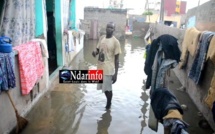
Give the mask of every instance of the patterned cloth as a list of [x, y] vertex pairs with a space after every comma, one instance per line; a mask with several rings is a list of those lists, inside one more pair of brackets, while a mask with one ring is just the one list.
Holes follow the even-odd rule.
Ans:
[[15, 75], [14, 70], [14, 53], [12, 52], [10, 53], [0, 53], [0, 92], [3, 91], [8, 90], [15, 87], [16, 85]]
[[35, 30], [35, 21], [36, 23], [35, 16], [35, 0], [5, 0], [5, 5], [3, 11], [4, 9], [2, 16], [2, 24], [0, 28], [1, 30], [1, 35], [4, 35], [10, 37], [13, 41], [13, 46], [16, 46], [25, 42], [27, 42], [34, 38]]
[[202, 34], [200, 38], [200, 42], [197, 50], [196, 56], [193, 63], [190, 71], [188, 76], [197, 84], [199, 84], [200, 79], [201, 77], [202, 71], [204, 68], [205, 60], [206, 62], [207, 53], [210, 42], [211, 39], [215, 33], [211, 32], [206, 32], [202, 33]]
[[44, 65], [43, 63], [41, 50], [39, 42], [29, 42], [25, 44], [24, 44], [14, 47], [14, 49], [18, 51], [19, 70], [20, 74], [21, 86], [21, 90], [23, 95], [27, 95], [32, 89], [38, 79], [43, 75], [44, 71]]

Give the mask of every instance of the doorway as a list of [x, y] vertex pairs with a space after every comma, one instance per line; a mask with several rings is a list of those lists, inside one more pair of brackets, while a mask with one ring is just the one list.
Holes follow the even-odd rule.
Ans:
[[55, 24], [54, 9], [55, 11], [54, 7], [55, 3], [54, 2], [56, 1], [52, 0], [46, 0], [46, 4], [47, 22], [48, 20], [47, 25], [48, 25], [47, 38], [48, 47], [49, 57], [48, 61], [49, 67], [49, 75], [50, 75], [56, 70], [58, 66], [57, 65], [57, 57], [56, 40], [56, 33]]
[[[4, 7], [4, 5], [5, 1], [0, 1], [0, 25], [1, 27], [3, 16], [2, 18]], [[0, 26], [0, 30], [1, 32], [1, 28]]]

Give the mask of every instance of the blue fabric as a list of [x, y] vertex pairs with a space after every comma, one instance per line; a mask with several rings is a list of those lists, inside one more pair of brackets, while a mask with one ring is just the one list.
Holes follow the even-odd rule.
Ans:
[[162, 124], [163, 122], [163, 117], [167, 115], [168, 111], [173, 109], [178, 110], [182, 115], [183, 113], [183, 111], [177, 99], [169, 90], [170, 89], [164, 88], [158, 88], [154, 90], [151, 95], [151, 105], [154, 112], [156, 118], [161, 121]]
[[16, 85], [15, 75], [14, 70], [14, 53], [12, 52], [10, 53], [0, 53], [0, 92], [3, 91], [8, 90], [15, 87]]
[[165, 34], [160, 36], [156, 39], [161, 43], [162, 47], [163, 52], [164, 50], [165, 59], [169, 59], [176, 60], [178, 62], [180, 61], [180, 57], [181, 53], [180, 49], [179, 49], [177, 40], [174, 36], [167, 34]]
[[161, 56], [163, 55], [162, 46], [160, 45], [157, 51], [154, 61], [152, 68], [152, 74], [151, 83], [151, 87], [150, 94], [157, 88], [159, 87], [156, 87], [156, 84], [157, 76], [162, 60], [163, 57]]
[[170, 132], [172, 134], [187, 134], [189, 133], [185, 130], [188, 128], [188, 124], [186, 122], [176, 119], [165, 119], [163, 123], [163, 126], [166, 127], [171, 127]]
[[211, 38], [213, 37], [214, 33], [210, 32], [205, 32], [201, 34], [203, 35], [202, 36], [201, 39], [199, 43], [199, 49], [197, 49], [196, 57], [195, 58], [190, 71], [189, 74], [189, 78], [190, 78], [197, 84], [199, 83], [203, 68], [204, 68], [204, 64], [206, 60], [207, 53]]
[[154, 62], [153, 63], [156, 54], [159, 47], [158, 43], [159, 44], [160, 43], [156, 40], [158, 39], [154, 39], [151, 44], [149, 48], [147, 48], [146, 60], [145, 61], [144, 71], [147, 76], [146, 85], [146, 89], [149, 89], [151, 85], [152, 73], [152, 66]]
[[165, 77], [166, 73], [169, 69], [174, 68], [177, 66], [177, 61], [175, 60], [167, 59], [163, 59], [160, 66], [158, 70], [157, 76], [155, 77], [157, 77], [156, 80], [156, 84], [155, 88], [160, 88], [165, 86]]
[[147, 76], [146, 85], [146, 89], [149, 89], [151, 85], [152, 73], [152, 66], [154, 62], [155, 56], [160, 45], [161, 43], [162, 49], [163, 53], [164, 51], [165, 59], [169, 59], [176, 60], [178, 62], [179, 62], [181, 54], [181, 52], [178, 46], [177, 40], [174, 36], [167, 34], [165, 34], [158, 37], [158, 38], [153, 40], [149, 50], [147, 50], [147, 54], [145, 64], [144, 71]]

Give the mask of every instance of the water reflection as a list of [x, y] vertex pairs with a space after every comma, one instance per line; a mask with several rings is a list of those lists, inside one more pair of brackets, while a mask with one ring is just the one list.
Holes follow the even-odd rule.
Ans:
[[96, 46], [98, 41], [96, 40], [87, 40], [85, 44], [84, 43], [83, 56], [84, 56], [83, 59], [86, 65], [89, 67], [93, 65], [96, 65], [97, 64], [97, 60], [96, 59], [98, 58], [94, 58], [92, 55], [92, 51], [96, 50]]
[[112, 110], [108, 110], [101, 116], [101, 120], [100, 120], [96, 123], [98, 124], [97, 129], [97, 133], [95, 134], [108, 134], [108, 129], [110, 125], [112, 120], [111, 111]]
[[[36, 111], [32, 111], [29, 115], [31, 118], [31, 125], [28, 126], [24, 134], [30, 133], [35, 134], [41, 133], [52, 134], [91, 134], [119, 134], [154, 133], [147, 126], [148, 112], [147, 108], [149, 103], [148, 92], [143, 92], [143, 84], [142, 82], [146, 77], [143, 71], [144, 63], [143, 55], [144, 51], [143, 48], [144, 44], [142, 39], [128, 39], [124, 41], [120, 41], [122, 52], [120, 56], [120, 63], [117, 81], [113, 86], [113, 97], [111, 111], [104, 111], [105, 109], [106, 99], [104, 94], [96, 89], [96, 84], [57, 84], [53, 91], [51, 91], [50, 103], [48, 105], [46, 101], [39, 102], [38, 107], [35, 107]], [[69, 69], [96, 69], [97, 59], [92, 56], [92, 51], [96, 48], [97, 41], [93, 40], [87, 40], [82, 51], [76, 56], [69, 67]], [[46, 111], [49, 117], [46, 117], [37, 113], [38, 109], [42, 111]], [[49, 122], [50, 120], [51, 124], [45, 125], [42, 132], [38, 126], [43, 126], [45, 122]], [[50, 117], [48, 121], [44, 120]]]
[[141, 128], [140, 134], [144, 133], [143, 132], [143, 129], [147, 126], [146, 122], [146, 118], [148, 118], [147, 114], [146, 116], [147, 112], [147, 108], [149, 104], [147, 102], [149, 97], [145, 91], [143, 91], [140, 98], [142, 99], [144, 103], [141, 109], [141, 111], [143, 115], [142, 114]]
[[123, 68], [125, 61], [126, 50], [125, 49], [125, 41], [121, 42], [120, 41], [121, 50], [121, 54], [119, 56], [119, 69]]
[[[70, 133], [72, 132], [72, 134], [76, 134], [79, 128], [81, 121], [82, 118], [85, 110], [86, 105], [78, 111], [77, 110], [76, 115], [78, 115], [80, 116], [78, 117], [76, 122], [72, 122], [72, 130], [68, 129], [67, 132]], [[76, 118], [78, 116], [74, 117]]]

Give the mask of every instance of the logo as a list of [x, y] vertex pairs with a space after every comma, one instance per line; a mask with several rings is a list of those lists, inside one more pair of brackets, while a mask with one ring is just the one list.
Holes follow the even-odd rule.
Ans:
[[60, 70], [59, 73], [59, 83], [78, 83], [76, 84], [83, 83], [103, 83], [103, 70]]
[[60, 74], [60, 79], [65, 80], [67, 81], [71, 79], [71, 74], [69, 70], [63, 70]]

